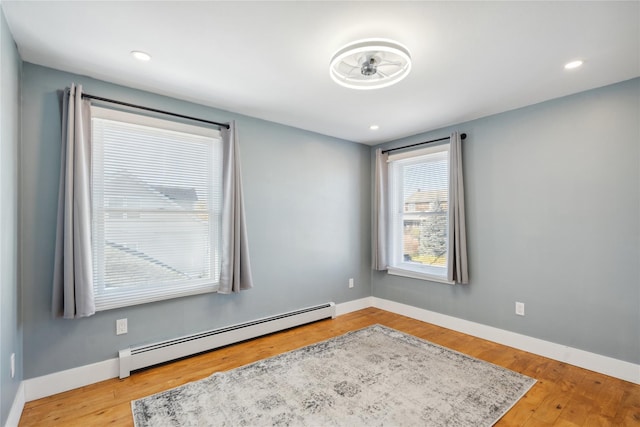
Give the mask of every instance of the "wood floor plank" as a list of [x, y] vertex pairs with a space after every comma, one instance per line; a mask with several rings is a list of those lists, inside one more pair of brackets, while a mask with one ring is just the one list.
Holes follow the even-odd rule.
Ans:
[[596, 404], [593, 399], [586, 396], [572, 394], [571, 398], [562, 410], [559, 417], [559, 421], [570, 423], [577, 425], [584, 425], [588, 416], [593, 412], [592, 409]]
[[378, 323], [428, 340], [432, 342], [535, 378], [539, 381], [495, 426], [500, 427], [522, 426], [531, 427], [552, 426], [556, 427], [595, 426], [640, 426], [640, 386], [529, 353], [374, 308], [368, 308], [356, 312], [291, 329], [137, 372], [125, 379], [113, 379], [26, 403], [19, 426], [97, 426], [110, 425], [128, 427], [133, 425], [130, 401], [221, 372]]

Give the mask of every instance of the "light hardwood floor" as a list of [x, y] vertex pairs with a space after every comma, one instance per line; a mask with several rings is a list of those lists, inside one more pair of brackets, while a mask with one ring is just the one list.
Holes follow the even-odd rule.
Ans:
[[106, 425], [133, 426], [129, 401], [208, 376], [213, 373], [230, 369], [370, 325], [379, 323], [535, 378], [539, 381], [496, 425], [507, 426], [640, 426], [640, 386], [542, 357], [374, 308], [368, 308], [332, 319], [322, 321], [241, 343], [196, 356], [135, 373], [123, 380], [113, 379], [27, 403], [22, 414], [20, 426], [101, 426]]

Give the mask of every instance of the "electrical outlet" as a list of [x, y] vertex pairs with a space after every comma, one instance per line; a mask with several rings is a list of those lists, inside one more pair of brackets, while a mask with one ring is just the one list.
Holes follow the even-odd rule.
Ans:
[[349, 287], [349, 288], [353, 288], [354, 286], [354, 279], [352, 278], [350, 278], [348, 283]]
[[515, 305], [515, 312], [517, 315], [524, 316], [525, 314], [525, 304], [521, 302], [516, 302]]
[[15, 353], [12, 353], [10, 357], [10, 368], [11, 378], [14, 378], [15, 376]]
[[116, 335], [126, 334], [128, 332], [128, 328], [127, 319], [125, 318], [123, 319], [118, 319], [116, 322]]

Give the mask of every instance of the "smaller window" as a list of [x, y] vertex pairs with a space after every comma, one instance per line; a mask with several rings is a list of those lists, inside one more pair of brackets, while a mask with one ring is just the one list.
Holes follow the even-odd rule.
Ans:
[[447, 274], [449, 266], [449, 215], [448, 205], [449, 193], [449, 143], [389, 156], [389, 190], [391, 214], [389, 231], [390, 235], [389, 273], [423, 279], [447, 282]]

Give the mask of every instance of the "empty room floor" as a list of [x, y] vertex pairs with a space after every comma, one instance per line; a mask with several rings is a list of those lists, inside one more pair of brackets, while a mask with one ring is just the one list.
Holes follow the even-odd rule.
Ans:
[[640, 426], [640, 385], [621, 380], [423, 322], [375, 308], [370, 308], [298, 327], [137, 372], [125, 379], [112, 379], [27, 403], [18, 426], [85, 426], [106, 425], [133, 426], [130, 401], [206, 377], [214, 373], [231, 369], [374, 324], [381, 324], [537, 379], [537, 383], [495, 426]]

